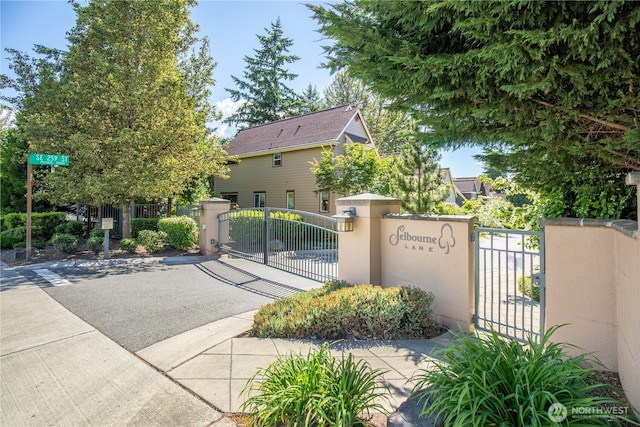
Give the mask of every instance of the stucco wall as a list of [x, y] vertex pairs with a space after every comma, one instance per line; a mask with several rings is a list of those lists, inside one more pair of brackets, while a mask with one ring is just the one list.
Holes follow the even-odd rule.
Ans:
[[565, 341], [580, 347], [569, 351], [575, 354], [589, 352], [599, 359], [607, 369], [618, 371], [627, 397], [636, 408], [640, 408], [640, 243], [637, 236], [637, 223], [632, 221], [583, 220], [577, 219], [545, 219], [546, 281], [546, 327], [568, 323], [554, 334], [553, 341]]
[[474, 222], [472, 217], [453, 216], [388, 215], [383, 218], [381, 225], [381, 277], [383, 286], [410, 285], [432, 292], [435, 296], [434, 313], [434, 320], [454, 330], [469, 330], [473, 306], [473, 280], [474, 264], [472, 236]]

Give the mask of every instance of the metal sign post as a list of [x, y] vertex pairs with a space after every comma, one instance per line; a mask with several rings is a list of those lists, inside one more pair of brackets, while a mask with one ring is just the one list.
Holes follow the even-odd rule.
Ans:
[[68, 166], [69, 166], [69, 156], [60, 154], [41, 154], [33, 153], [29, 155], [27, 166], [27, 202], [26, 225], [26, 260], [31, 260], [31, 234], [32, 198], [33, 176], [33, 170], [32, 165]]

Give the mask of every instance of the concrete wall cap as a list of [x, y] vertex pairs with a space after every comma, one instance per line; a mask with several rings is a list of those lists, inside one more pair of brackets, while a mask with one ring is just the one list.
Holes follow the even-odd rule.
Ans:
[[345, 202], [344, 204], [352, 201], [361, 200], [370, 200], [396, 202], [401, 202], [401, 200], [396, 198], [378, 195], [379, 194], [367, 193], [351, 196], [336, 199], [336, 203]]
[[466, 223], [475, 222], [477, 218], [471, 215], [438, 215], [416, 214], [396, 214], [391, 213], [383, 215], [383, 218], [396, 219], [422, 220], [429, 221], [456, 222], [464, 222]]
[[591, 219], [589, 218], [543, 218], [540, 223], [545, 226], [558, 226], [581, 227], [598, 227], [611, 228], [619, 232], [628, 237], [637, 239], [638, 233], [638, 222], [630, 220]]
[[220, 198], [211, 198], [209, 199], [202, 200], [201, 199], [200, 204], [208, 204], [225, 203], [229, 203], [230, 205], [230, 201], [226, 199]]

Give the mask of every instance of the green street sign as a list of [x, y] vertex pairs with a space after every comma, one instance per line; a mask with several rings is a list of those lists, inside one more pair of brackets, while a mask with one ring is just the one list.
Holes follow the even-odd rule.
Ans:
[[41, 165], [64, 166], [69, 166], [69, 156], [65, 155], [57, 154], [34, 154], [29, 154], [29, 164], [34, 165]]

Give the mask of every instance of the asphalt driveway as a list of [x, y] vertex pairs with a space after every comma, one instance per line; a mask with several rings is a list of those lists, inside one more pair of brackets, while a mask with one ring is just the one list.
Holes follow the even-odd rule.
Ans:
[[[45, 291], [66, 308], [128, 350], [136, 352], [153, 344], [191, 329], [237, 314], [253, 310], [280, 297], [294, 293], [298, 289], [276, 282], [270, 281], [216, 260], [184, 264], [150, 263], [50, 268], [55, 273], [71, 283], [65, 286], [46, 286]], [[35, 282], [43, 280], [32, 271], [24, 271], [23, 274]]]

